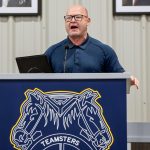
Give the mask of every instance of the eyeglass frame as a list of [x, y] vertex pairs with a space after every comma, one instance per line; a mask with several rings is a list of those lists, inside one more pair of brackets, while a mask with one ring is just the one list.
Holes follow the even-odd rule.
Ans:
[[[64, 19], [66, 22], [71, 22], [74, 17], [75, 22], [76, 21], [82, 21], [83, 17], [84, 17], [88, 18], [89, 17], [81, 14], [76, 14], [78, 15], [69, 15], [64, 16]], [[78, 16], [79, 17], [80, 15], [81, 18], [79, 20], [75, 18]], [[71, 18], [67, 21], [67, 18], [65, 17], [68, 17], [66, 16], [71, 17]]]

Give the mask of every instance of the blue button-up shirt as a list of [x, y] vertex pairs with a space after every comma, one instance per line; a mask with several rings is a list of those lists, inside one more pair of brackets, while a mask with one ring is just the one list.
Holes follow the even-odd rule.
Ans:
[[48, 48], [45, 54], [47, 57], [49, 62], [52, 66], [54, 72], [59, 73], [65, 72], [68, 73], [92, 73], [111, 72], [124, 72], [123, 68], [120, 64], [117, 56], [113, 49], [107, 45], [89, 36], [88, 36], [86, 40], [79, 46], [74, 45], [68, 38]]

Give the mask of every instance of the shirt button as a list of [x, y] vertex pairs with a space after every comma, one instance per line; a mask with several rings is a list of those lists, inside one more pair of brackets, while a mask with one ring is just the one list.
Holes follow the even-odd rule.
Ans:
[[79, 49], [76, 49], [75, 54], [75, 64], [79, 64]]

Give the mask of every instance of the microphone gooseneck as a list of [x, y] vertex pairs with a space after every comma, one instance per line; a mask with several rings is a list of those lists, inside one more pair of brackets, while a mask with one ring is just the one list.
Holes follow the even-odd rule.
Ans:
[[67, 55], [69, 47], [67, 44], [64, 48], [65, 48], [65, 52], [64, 61], [64, 74], [66, 71], [66, 65]]

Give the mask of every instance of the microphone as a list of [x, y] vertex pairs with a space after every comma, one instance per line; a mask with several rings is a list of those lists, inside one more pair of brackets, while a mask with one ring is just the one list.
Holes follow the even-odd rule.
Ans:
[[67, 44], [64, 48], [65, 48], [65, 52], [64, 61], [64, 74], [66, 71], [66, 65], [67, 55], [69, 47]]

